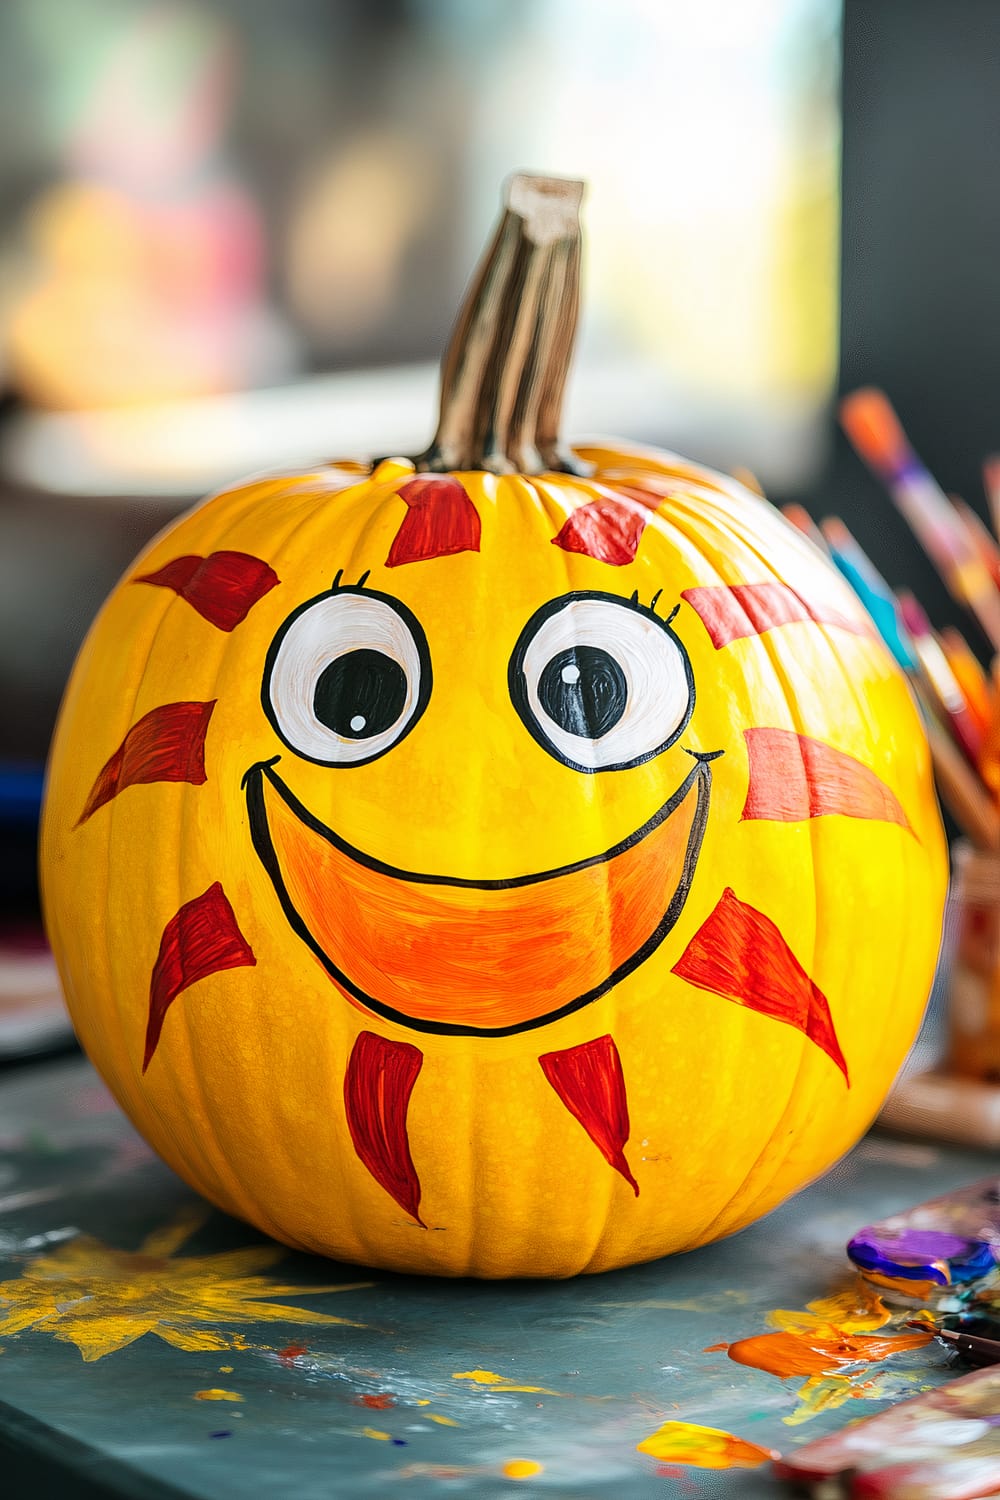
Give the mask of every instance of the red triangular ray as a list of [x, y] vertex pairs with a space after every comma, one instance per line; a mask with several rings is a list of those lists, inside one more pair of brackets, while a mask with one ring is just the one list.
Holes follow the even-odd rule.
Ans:
[[190, 986], [214, 973], [236, 967], [257, 965], [255, 955], [240, 930], [233, 911], [220, 883], [216, 882], [201, 895], [183, 905], [165, 927], [151, 977], [143, 1072], [147, 1069], [157, 1047], [166, 1013], [173, 1001]]
[[801, 821], [830, 814], [893, 823], [909, 830], [908, 819], [896, 796], [868, 765], [826, 743], [786, 729], [754, 727], [743, 730], [749, 757], [749, 787], [741, 820]]
[[371, 1032], [361, 1032], [356, 1040], [345, 1076], [344, 1093], [348, 1125], [356, 1153], [372, 1176], [421, 1227], [426, 1227], [419, 1214], [421, 1187], [408, 1146], [407, 1113], [411, 1093], [423, 1063], [423, 1055], [415, 1045], [388, 1040]]
[[751, 584], [695, 587], [682, 591], [682, 598], [691, 605], [706, 627], [714, 646], [718, 649], [736, 640], [760, 634], [786, 624], [805, 622], [833, 625], [855, 634], [871, 634], [873, 628], [821, 602], [810, 603], [786, 584], [776, 581]]
[[571, 1114], [578, 1120], [612, 1167], [622, 1175], [638, 1197], [639, 1187], [630, 1170], [623, 1150], [631, 1133], [624, 1077], [618, 1049], [610, 1034], [568, 1049], [541, 1055], [539, 1061], [546, 1078]]
[[564, 550], [586, 555], [614, 566], [624, 566], [634, 560], [648, 518], [641, 505], [627, 498], [609, 496], [586, 503], [570, 514], [552, 543]]
[[800, 1030], [830, 1057], [850, 1084], [847, 1065], [837, 1039], [828, 1001], [802, 968], [775, 924], [767, 916], [739, 900], [728, 887], [709, 917], [695, 935], [672, 971], [690, 983]]
[[230, 632], [245, 619], [251, 608], [280, 581], [271, 566], [255, 556], [238, 551], [220, 550], [207, 556], [187, 555], [174, 559], [155, 572], [137, 577], [133, 581], [172, 589], [210, 623], [225, 632]]
[[386, 562], [387, 567], [480, 549], [481, 525], [479, 514], [461, 483], [451, 476], [426, 476], [407, 481], [396, 494], [407, 503], [408, 510], [393, 540]]
[[180, 702], [163, 705], [150, 711], [128, 730], [120, 746], [105, 764], [94, 783], [77, 826], [130, 785], [170, 781], [202, 785], [206, 780], [204, 750], [207, 728], [217, 699], [206, 702]]

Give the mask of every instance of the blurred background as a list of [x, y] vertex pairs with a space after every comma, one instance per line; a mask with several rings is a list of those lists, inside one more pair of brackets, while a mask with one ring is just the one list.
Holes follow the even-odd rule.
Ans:
[[836, 434], [836, 394], [864, 382], [884, 385], [937, 478], [982, 510], [978, 465], [1000, 442], [1000, 202], [994, 170], [1000, 111], [1000, 6], [985, 0], [313, 0], [4, 0], [0, 21], [0, 907], [8, 924], [35, 915], [34, 840], [43, 758], [70, 661], [99, 602], [148, 536], [204, 492], [251, 470], [325, 457], [419, 450], [434, 426], [437, 362], [462, 290], [497, 212], [500, 180], [519, 167], [588, 179], [585, 313], [567, 411], [567, 433], [610, 432], [671, 447], [723, 468], [750, 467], [773, 498], [840, 512], [892, 583], [908, 580], [944, 624], [955, 610], [882, 492]]

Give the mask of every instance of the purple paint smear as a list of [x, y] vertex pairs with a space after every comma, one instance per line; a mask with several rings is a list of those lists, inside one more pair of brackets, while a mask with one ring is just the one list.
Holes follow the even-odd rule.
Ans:
[[[861, 1231], [847, 1246], [850, 1258], [863, 1269], [907, 1280], [928, 1280], [940, 1285], [978, 1279], [994, 1271], [998, 1263], [996, 1248], [990, 1243], [975, 1237], [964, 1237], [937, 1230], [902, 1229], [894, 1232], [869, 1228]], [[948, 1270], [936, 1263], [945, 1262]]]

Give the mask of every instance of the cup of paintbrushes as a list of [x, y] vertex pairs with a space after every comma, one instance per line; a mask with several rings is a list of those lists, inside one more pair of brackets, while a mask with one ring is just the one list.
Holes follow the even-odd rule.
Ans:
[[1000, 1083], [1000, 851], [976, 848], [963, 841], [955, 845], [953, 855], [952, 911], [955, 937], [949, 979], [947, 1068], [950, 1072], [992, 1083]]

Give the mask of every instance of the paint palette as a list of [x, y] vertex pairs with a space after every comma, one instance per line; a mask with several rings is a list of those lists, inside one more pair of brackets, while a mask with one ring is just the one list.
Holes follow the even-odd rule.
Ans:
[[807, 1445], [793, 1455], [774, 1463], [775, 1474], [818, 1496], [873, 1500], [970, 1500], [1000, 1492], [1000, 1368], [992, 1367], [963, 1377]]
[[952, 1193], [934, 1199], [860, 1230], [847, 1244], [848, 1255], [866, 1279], [878, 1287], [887, 1300], [912, 1304], [941, 1306], [964, 1303], [968, 1294], [997, 1280], [1000, 1275], [1000, 1177], [992, 1176]]

